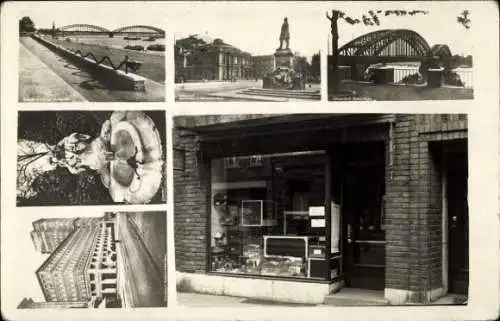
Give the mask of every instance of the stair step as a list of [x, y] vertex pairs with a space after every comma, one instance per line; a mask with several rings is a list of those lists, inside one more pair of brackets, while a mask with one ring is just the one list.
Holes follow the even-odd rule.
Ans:
[[284, 93], [288, 92], [303, 93], [317, 93], [320, 91], [317, 89], [306, 89], [302, 90], [286, 89], [279, 89], [261, 88], [250, 88], [247, 90], [258, 91], [279, 92], [284, 92]]
[[385, 299], [383, 291], [377, 291], [361, 289], [345, 288], [340, 291], [340, 292], [327, 295], [324, 302], [325, 305], [340, 306], [372, 306], [389, 305], [389, 301]]
[[314, 91], [310, 90], [300, 91], [284, 90], [262, 89], [250, 89], [240, 92], [241, 94], [248, 95], [262, 96], [277, 97], [289, 98], [308, 99], [314, 99], [319, 100], [321, 96], [319, 92], [315, 90]]

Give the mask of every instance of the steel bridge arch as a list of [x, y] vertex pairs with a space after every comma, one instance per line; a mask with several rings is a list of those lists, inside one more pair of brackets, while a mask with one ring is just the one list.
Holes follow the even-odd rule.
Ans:
[[[339, 55], [352, 57], [359, 56], [395, 56], [418, 57], [426, 57], [431, 55], [431, 48], [425, 39], [415, 31], [407, 29], [396, 29], [392, 30], [388, 29], [386, 30], [380, 30], [368, 33], [356, 38], [343, 46], [339, 50]], [[397, 45], [394, 48], [389, 46], [394, 43]]]
[[119, 33], [126, 32], [130, 30], [139, 28], [143, 29], [157, 33], [161, 34], [165, 34], [165, 31], [162, 29], [156, 27], [145, 25], [130, 25], [132, 26], [127, 26], [119, 28], [116, 29], [111, 31], [113, 33]]
[[56, 29], [59, 31], [79, 31], [77, 30], [73, 30], [71, 29], [83, 28], [87, 28], [97, 32], [109, 33], [111, 31], [107, 29], [106, 28], [94, 25], [86, 24], [73, 24], [71, 25], [63, 26]]

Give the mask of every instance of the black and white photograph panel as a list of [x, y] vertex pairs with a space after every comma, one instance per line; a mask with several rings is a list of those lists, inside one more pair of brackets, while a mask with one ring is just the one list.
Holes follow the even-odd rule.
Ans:
[[133, 204], [166, 203], [166, 187], [165, 183], [166, 165], [165, 160], [166, 118], [165, 111], [125, 111], [23, 111], [18, 113], [17, 168], [17, 206], [113, 204]]
[[52, 214], [26, 215], [17, 238], [17, 245], [25, 255], [16, 259], [23, 262], [17, 265], [16, 275], [18, 282], [15, 293], [9, 293], [9, 300], [16, 300], [16, 309], [63, 308], [84, 308], [88, 309], [158, 307], [167, 306], [166, 285], [166, 212], [103, 212], [87, 210], [83, 216], [65, 211], [55, 210]]
[[197, 6], [190, 6], [188, 11], [181, 12], [171, 21], [175, 28], [175, 100], [180, 101], [284, 101], [320, 100], [320, 49], [324, 43], [323, 36], [315, 23], [321, 11], [317, 7], [304, 3], [213, 3], [207, 4], [197, 3]]
[[19, 19], [19, 102], [67, 102], [82, 101], [103, 102], [126, 101], [165, 101], [165, 19], [160, 7], [130, 5], [122, 2], [108, 3], [104, 6], [91, 6], [81, 3], [42, 2], [23, 7], [22, 14]]
[[468, 211], [468, 122], [466, 114], [241, 114], [233, 115], [174, 116], [174, 213], [177, 296], [178, 304], [186, 306], [230, 306], [275, 305], [298, 306], [433, 305], [462, 305], [468, 303], [469, 265]]
[[414, 8], [402, 3], [386, 5], [373, 2], [368, 6], [341, 8], [333, 6], [323, 19], [328, 19], [331, 26], [329, 31], [328, 68], [328, 100], [440, 100], [473, 99], [473, 59], [474, 37], [470, 29], [475, 15], [467, 9], [467, 3], [445, 2], [420, 4]]

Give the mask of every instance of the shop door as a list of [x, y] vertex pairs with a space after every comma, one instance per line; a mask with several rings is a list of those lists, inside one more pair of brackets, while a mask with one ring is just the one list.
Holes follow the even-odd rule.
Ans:
[[448, 255], [449, 267], [448, 272], [449, 292], [460, 294], [467, 294], [468, 290], [468, 216], [467, 193], [468, 168], [467, 163], [467, 153], [451, 153], [446, 155], [447, 181], [447, 195], [448, 221], [448, 236], [449, 246]]
[[345, 265], [344, 271], [346, 279], [346, 286], [365, 289], [382, 290], [385, 285], [385, 234], [383, 225], [382, 202], [385, 184], [385, 171], [384, 164], [376, 161], [371, 164], [345, 166], [345, 175], [343, 185], [343, 193], [342, 215], [344, 222], [343, 226]]

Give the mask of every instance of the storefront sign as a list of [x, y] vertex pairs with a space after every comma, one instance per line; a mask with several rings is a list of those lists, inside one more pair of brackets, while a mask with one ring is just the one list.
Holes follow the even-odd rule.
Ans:
[[312, 228], [316, 228], [325, 227], [326, 226], [325, 221], [325, 219], [311, 219], [311, 226]]
[[325, 208], [322, 206], [313, 206], [309, 207], [309, 216], [325, 216]]

